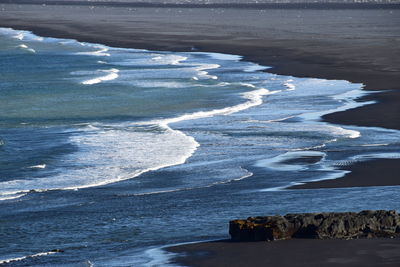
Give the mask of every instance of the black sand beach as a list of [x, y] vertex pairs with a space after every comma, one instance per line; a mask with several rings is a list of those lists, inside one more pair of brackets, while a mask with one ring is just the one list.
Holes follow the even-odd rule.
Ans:
[[344, 240], [323, 240], [301, 239], [268, 242], [254, 242], [242, 243], [226, 241], [221, 241], [193, 244], [168, 248], [169, 252], [180, 253], [181, 257], [176, 257], [175, 262], [186, 266], [254, 266], [288, 266], [292, 267], [313, 266], [318, 267], [325, 266], [329, 267], [334, 266], [359, 267], [364, 266], [399, 266], [400, 256], [398, 252], [400, 249], [400, 239], [366, 239]]
[[[286, 75], [332, 79], [341, 79], [365, 84], [365, 90], [379, 91], [362, 100], [374, 100], [378, 103], [352, 110], [328, 115], [323, 119], [335, 123], [400, 129], [400, 9], [337, 9], [333, 10], [319, 9], [292, 9], [288, 10], [270, 9], [265, 10], [220, 8], [146, 8], [102, 6], [58, 5], [53, 6], [1, 4], [0, 9], [0, 26], [32, 31], [38, 35], [69, 38], [120, 47], [178, 51], [207, 51], [243, 55], [246, 60], [273, 67], [268, 72]], [[170, 251], [188, 253], [189, 257], [179, 258], [178, 262], [192, 266], [244, 266], [248, 265], [299, 266], [399, 266], [399, 240], [379, 240], [330, 241], [296, 240], [267, 243], [247, 243], [211, 242], [171, 248]], [[299, 189], [391, 185], [400, 185], [399, 160], [377, 160], [351, 166], [352, 173], [341, 179], [310, 183], [294, 187]]]
[[[347, 169], [352, 171], [343, 178], [311, 182], [305, 184], [292, 186], [291, 189], [307, 189], [330, 188], [356, 187], [375, 186], [377, 185], [384, 186], [400, 185], [400, 166], [397, 159], [380, 159], [378, 160], [357, 163], [347, 168]], [[366, 170], [368, 170], [369, 174], [366, 174]]]

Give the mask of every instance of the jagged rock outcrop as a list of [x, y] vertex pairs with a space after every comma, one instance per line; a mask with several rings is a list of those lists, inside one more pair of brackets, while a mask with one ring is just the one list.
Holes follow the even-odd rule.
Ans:
[[233, 241], [268, 241], [295, 238], [336, 239], [370, 238], [379, 237], [400, 237], [400, 215], [395, 211], [378, 210], [376, 211], [366, 210], [358, 213], [354, 212], [345, 212], [341, 213], [337, 212], [319, 213], [289, 214], [281, 216], [250, 217], [246, 220], [236, 220], [230, 221], [229, 232]]

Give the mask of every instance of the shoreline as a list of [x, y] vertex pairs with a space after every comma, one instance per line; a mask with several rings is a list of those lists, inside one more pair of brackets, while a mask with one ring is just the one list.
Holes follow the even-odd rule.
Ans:
[[251, 265], [260, 266], [276, 266], [289, 267], [296, 266], [300, 267], [305, 266], [313, 266], [317, 267], [322, 266], [344, 266], [348, 267], [369, 266], [386, 266], [384, 267], [398, 266], [400, 259], [397, 252], [400, 248], [400, 238], [391, 239], [378, 238], [374, 239], [359, 239], [345, 240], [331, 239], [327, 240], [305, 239], [295, 239], [267, 242], [233, 242], [229, 240], [222, 240], [181, 245], [164, 248], [167, 252], [177, 255], [169, 261], [173, 264], [192, 267], [201, 266], [247, 266]]
[[[400, 185], [400, 179], [397, 179], [397, 173], [400, 173], [400, 165], [396, 164], [399, 159], [374, 159], [355, 163], [349, 167], [342, 167], [343, 170], [350, 170], [351, 173], [344, 175], [346, 179], [342, 179], [343, 177], [332, 179], [324, 179], [316, 181], [310, 181], [290, 186], [285, 187], [285, 189], [313, 189], [334, 188], [357, 187], [380, 186], [387, 186]], [[385, 177], [381, 178], [377, 184], [376, 178], [370, 175], [365, 177], [361, 177], [363, 174], [363, 169], [372, 166], [373, 176], [379, 176], [379, 167], [384, 167], [388, 172]], [[324, 115], [320, 118], [334, 114], [344, 112], [351, 109], [346, 109], [345, 111], [335, 112]], [[369, 97], [373, 100], [371, 93], [363, 97], [367, 99]], [[83, 82], [84, 84], [100, 78], [97, 78], [89, 80]], [[265, 70], [261, 70], [267, 73], [270, 68], [268, 65]], [[104, 45], [100, 43], [90, 43], [96, 45]], [[362, 107], [369, 106], [369, 104], [361, 106]], [[238, 56], [243, 57], [240, 55], [233, 55], [234, 57]], [[28, 31], [31, 32], [36, 35], [34, 31]], [[69, 39], [66, 35], [64, 38]], [[45, 36], [37, 35], [46, 38]], [[175, 121], [175, 118], [170, 120]], [[202, 51], [204, 53], [208, 52]], [[244, 105], [248, 102], [242, 104]], [[234, 106], [230, 108], [237, 107]]]
[[[315, 181], [311, 181], [301, 184], [287, 187], [287, 189], [315, 189], [338, 188], [359, 187], [382, 186], [393, 186], [400, 185], [399, 173], [400, 173], [399, 159], [376, 159], [356, 163], [348, 167], [342, 169], [346, 170], [350, 170], [351, 172], [340, 178]], [[385, 169], [385, 175], [381, 175], [381, 170]], [[366, 168], [369, 172], [369, 175], [365, 175]], [[380, 181], [376, 181], [378, 177]]]
[[[344, 31], [343, 25], [333, 16], [332, 12], [344, 12], [335, 10], [325, 10], [330, 17], [318, 17], [322, 24], [317, 26], [311, 18], [306, 20], [302, 17], [316, 11], [304, 10], [290, 10], [279, 14], [284, 15], [291, 21], [287, 25], [275, 24], [270, 26], [264, 31], [262, 27], [266, 23], [273, 23], [279, 15], [274, 15], [275, 9], [259, 13], [255, 10], [215, 9], [200, 8], [192, 9], [139, 8], [134, 10], [118, 7], [97, 7], [93, 9], [89, 7], [76, 5], [66, 6], [51, 6], [3, 4], [1, 14], [4, 18], [0, 23], [0, 27], [9, 27], [19, 30], [27, 30], [41, 36], [74, 39], [85, 42], [99, 43], [114, 47], [184, 52], [199, 51], [241, 55], [244, 61], [249, 61], [265, 66], [272, 66], [266, 72], [282, 75], [340, 80], [366, 84], [364, 90], [378, 92], [362, 97], [361, 101], [375, 100], [377, 103], [323, 116], [323, 120], [334, 124], [379, 127], [400, 130], [400, 62], [400, 58], [393, 57], [392, 53], [400, 53], [400, 47], [394, 43], [380, 50], [381, 42], [396, 40], [393, 36], [400, 36], [400, 28], [397, 24], [392, 25], [383, 18], [377, 16], [395, 13], [400, 11], [369, 10], [371, 18], [378, 19], [392, 31], [392, 35], [378, 31], [371, 34], [368, 25], [357, 23], [356, 33], [351, 29], [342, 36], [329, 32], [334, 30], [329, 23], [333, 23]], [[392, 178], [384, 182], [371, 175], [371, 171], [376, 170], [383, 175], [387, 174], [387, 161], [394, 164], [390, 166], [399, 166], [400, 160], [373, 160], [374, 164], [364, 164], [364, 169], [353, 175], [353, 179], [346, 186], [358, 186], [367, 176], [370, 181], [367, 186], [398, 185], [400, 179]], [[246, 17], [256, 16], [254, 22], [250, 21], [245, 25], [239, 25], [227, 20], [232, 18], [238, 11]], [[316, 182], [311, 184], [307, 183], [294, 187], [298, 189], [323, 188]], [[292, 17], [299, 12], [300, 22], [305, 24], [298, 29], [300, 34], [290, 30], [299, 20]], [[330, 181], [332, 187], [341, 187], [346, 177]], [[352, 16], [359, 15], [357, 10], [344, 10]], [[181, 25], [189, 17], [193, 18], [193, 22]], [[363, 47], [354, 50], [354, 42]], [[265, 17], [265, 12], [272, 16], [271, 20]], [[361, 37], [352, 38], [358, 31]], [[218, 15], [214, 22], [213, 15]], [[132, 20], [132, 11], [135, 16]], [[350, 21], [354, 19], [345, 18]]]
[[[12, 16], [9, 20], [0, 21], [0, 27], [9, 27], [14, 29], [31, 31], [39, 36], [72, 39], [82, 42], [97, 43], [113, 47], [183, 52], [211, 52], [243, 56], [243, 61], [247, 61], [270, 67], [266, 72], [280, 75], [293, 76], [301, 78], [319, 78], [331, 80], [345, 80], [354, 83], [361, 83], [365, 85], [365, 90], [378, 92], [361, 98], [362, 101], [375, 100], [377, 103], [341, 112], [332, 113], [324, 116], [325, 121], [338, 124], [349, 125], [379, 127], [400, 130], [400, 107], [396, 107], [400, 99], [400, 68], [397, 61], [395, 66], [386, 66], [387, 71], [366, 68], [361, 69], [357, 66], [349, 66], [345, 69], [341, 66], [334, 66], [341, 63], [334, 57], [329, 58], [323, 52], [319, 54], [313, 53], [307, 54], [292, 48], [289, 44], [285, 45], [279, 42], [282, 46], [278, 47], [277, 45], [263, 47], [263, 43], [257, 42], [253, 44], [246, 43], [242, 44], [240, 40], [230, 44], [222, 40], [208, 40], [206, 35], [195, 38], [196, 32], [188, 33], [186, 28], [179, 37], [175, 35], [155, 37], [149, 34], [133, 32], [132, 34], [139, 34], [137, 39], [133, 40], [126, 36], [111, 32], [113, 26], [121, 25], [125, 21], [118, 21], [104, 29], [94, 29], [96, 22], [83, 21], [82, 23], [75, 21], [77, 15], [67, 15], [68, 20], [61, 23], [45, 23], [33, 14], [38, 13], [42, 14], [44, 10], [40, 9], [53, 8], [57, 9], [70, 8], [84, 8], [78, 12], [88, 13], [95, 16], [86, 5], [74, 4], [70, 6], [61, 5], [47, 6], [24, 4], [16, 9], [33, 7], [38, 9], [30, 15], [33, 17], [16, 18]], [[375, 118], [369, 115], [380, 110], [388, 112], [389, 118]], [[16, 4], [4, 4], [0, 3], [2, 7], [17, 6]], [[144, 10], [153, 10], [153, 7], [143, 7]], [[98, 9], [109, 9], [107, 5]], [[130, 27], [134, 27], [135, 21], [132, 21]], [[265, 36], [261, 41], [267, 42]], [[3, 10], [2, 15], [9, 12]], [[162, 33], [162, 29], [158, 29], [158, 33]], [[375, 61], [371, 56], [370, 62]], [[118, 5], [112, 9], [119, 9]], [[359, 62], [350, 62], [355, 65]], [[208, 8], [195, 8], [203, 10]], [[398, 47], [395, 52], [400, 52]], [[102, 18], [101, 13], [97, 17]], [[319, 47], [321, 51], [325, 47]], [[178, 11], [183, 9], [177, 7]], [[155, 27], [160, 25], [150, 25]]]

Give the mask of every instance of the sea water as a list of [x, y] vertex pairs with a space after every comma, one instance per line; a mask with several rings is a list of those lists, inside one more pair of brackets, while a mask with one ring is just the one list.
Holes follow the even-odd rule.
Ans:
[[254, 215], [283, 214], [290, 212], [334, 211], [369, 209], [400, 209], [399, 190], [398, 186], [307, 190], [287, 190], [288, 186], [311, 180], [333, 179], [343, 176], [349, 171], [342, 169], [352, 164], [376, 158], [400, 158], [400, 131], [390, 129], [337, 125], [321, 121], [323, 115], [373, 103], [359, 100], [366, 94], [362, 84], [354, 84], [346, 81], [300, 78], [270, 74], [267, 67], [243, 61], [240, 56], [198, 52], [182, 53], [115, 48], [72, 40], [40, 37], [29, 32], [2, 28], [0, 34], [0, 265], [21, 266], [157, 266], [166, 264], [168, 255], [157, 248], [175, 243], [227, 238], [228, 220]]

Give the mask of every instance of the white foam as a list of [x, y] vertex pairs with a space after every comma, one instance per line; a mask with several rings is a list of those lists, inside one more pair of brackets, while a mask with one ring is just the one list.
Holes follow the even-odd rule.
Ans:
[[356, 99], [365, 95], [366, 93], [358, 89], [332, 96], [332, 98], [339, 101], [343, 103], [344, 104], [336, 108], [325, 110], [314, 112], [305, 113], [299, 116], [307, 120], [318, 120], [325, 115], [343, 111], [375, 103], [375, 101], [359, 102], [355, 102], [354, 99]]
[[[79, 152], [67, 156], [63, 161], [64, 165], [72, 164], [79, 160], [83, 167], [72, 169], [65, 173], [61, 172], [57, 175], [50, 177], [39, 178], [31, 180], [17, 180], [0, 183], [1, 192], [0, 196], [9, 195], [13, 193], [28, 192], [31, 190], [40, 191], [63, 189], [70, 190], [103, 185], [119, 181], [136, 177], [146, 172], [184, 163], [194, 152], [198, 146], [198, 144], [193, 137], [187, 136], [179, 131], [168, 129], [161, 129], [158, 131], [149, 132], [149, 130], [135, 131], [133, 127], [128, 130], [124, 127], [121, 129], [111, 129], [97, 130], [87, 127], [85, 133], [71, 137], [70, 142], [80, 148]], [[97, 125], [100, 129], [103, 126]]]
[[208, 75], [210, 74], [206, 71], [204, 70], [216, 69], [222, 67], [218, 64], [202, 64], [195, 68], [195, 69], [197, 72], [197, 76], [202, 77], [203, 77], [216, 80], [217, 78], [218, 80], [218, 76], [214, 75]]
[[400, 153], [396, 152], [383, 152], [381, 153], [369, 153], [352, 156], [346, 159], [333, 162], [333, 167], [343, 167], [353, 165], [358, 162], [362, 162], [371, 160], [376, 159], [400, 159]]
[[98, 71], [103, 72], [110, 73], [106, 75], [92, 79], [86, 80], [80, 83], [86, 85], [91, 85], [100, 83], [104, 81], [109, 81], [117, 79], [119, 76], [118, 74], [119, 70], [114, 68], [113, 69], [105, 70], [100, 70]]
[[43, 41], [44, 39], [45, 38], [36, 35], [29, 31], [15, 30], [11, 28], [2, 28], [1, 26], [0, 30], [0, 34], [9, 36], [14, 39], [16, 39], [20, 41], [24, 40], [25, 41], [31, 40], [36, 41]]
[[33, 49], [24, 44], [21, 44], [17, 46], [19, 48], [27, 51], [32, 53], [36, 53], [37, 52]]
[[296, 117], [294, 116], [287, 116], [289, 117], [277, 118], [279, 119], [263, 120], [249, 120], [245, 122], [248, 122], [263, 123], [268, 123], [279, 122], [287, 120]]
[[46, 164], [40, 164], [38, 165], [30, 166], [27, 168], [36, 169], [42, 169], [46, 168]]
[[251, 64], [247, 66], [242, 70], [245, 72], [255, 72], [265, 70], [270, 68], [271, 67], [262, 66], [257, 64], [251, 63]]
[[279, 155], [275, 157], [267, 159], [257, 161], [255, 166], [260, 167], [265, 167], [271, 169], [283, 171], [296, 171], [305, 170], [309, 168], [307, 167], [316, 163], [300, 163], [296, 164], [292, 163], [285, 163], [289, 160], [299, 159], [303, 157], [322, 157], [319, 161], [324, 159], [326, 155], [325, 153], [317, 151], [292, 151], [288, 152]]
[[[146, 261], [148, 262], [142, 264], [143, 266], [152, 267], [160, 266], [171, 267], [182, 267], [182, 265], [178, 265], [172, 262], [173, 258], [179, 254], [171, 252], [170, 252], [165, 249], [172, 247], [194, 244], [202, 242], [210, 242], [219, 241], [214, 239], [210, 240], [206, 240], [187, 242], [178, 243], [174, 244], [170, 244], [159, 247], [155, 247], [147, 249], [144, 254], [150, 258], [150, 261]], [[130, 265], [133, 266], [140, 266], [138, 265], [132, 264]]]
[[[153, 63], [156, 62], [163, 65], [175, 65], [186, 66], [190, 69], [194, 64], [193, 70], [196, 72], [196, 76], [192, 77], [193, 80], [199, 80], [199, 78], [218, 79], [218, 77], [214, 75], [209, 75], [209, 74], [206, 70], [216, 69], [222, 67], [218, 64], [209, 64], [205, 63], [199, 64], [188, 63], [184, 63], [188, 58], [189, 57], [170, 54], [157, 54], [152, 57], [151, 60]], [[187, 68], [186, 71], [188, 70]]]
[[314, 150], [321, 149], [327, 146], [326, 145], [326, 144], [332, 142], [336, 141], [336, 139], [331, 139], [333, 140], [326, 141], [325, 143], [318, 145], [307, 147], [303, 147], [291, 149], [287, 150], [291, 152], [292, 152], [308, 150]]
[[201, 52], [192, 52], [192, 54], [195, 54], [204, 55], [217, 60], [237, 61], [240, 61], [243, 57], [239, 55], [225, 54], [219, 53]]
[[384, 152], [380, 153], [370, 153], [358, 155], [356, 155], [350, 158], [351, 160], [360, 161], [365, 161], [373, 159], [399, 159], [400, 157], [400, 152]]
[[325, 174], [316, 179], [311, 179], [306, 181], [300, 182], [292, 182], [287, 185], [276, 187], [262, 189], [257, 191], [261, 192], [282, 191], [296, 185], [301, 185], [306, 183], [327, 180], [331, 180], [338, 179], [343, 177], [347, 174], [351, 172], [350, 170], [341, 170], [336, 167], [344, 167], [348, 166], [353, 165], [358, 162], [363, 162], [374, 159], [400, 159], [400, 153], [395, 153], [397, 152], [392, 153], [388, 152], [389, 153], [372, 153], [366, 154], [356, 155], [344, 160], [335, 161], [331, 162], [327, 162], [328, 164], [322, 166], [317, 170], [325, 172]]
[[26, 195], [26, 193], [19, 193], [15, 194], [12, 193], [8, 194], [0, 194], [0, 201], [9, 200], [16, 199], [22, 197]]
[[373, 147], [386, 146], [391, 145], [387, 143], [383, 143], [381, 144], [362, 144], [359, 146], [368, 147]]
[[328, 124], [326, 125], [327, 129], [331, 130], [331, 132], [337, 135], [343, 136], [354, 139], [355, 138], [359, 138], [361, 135], [360, 131], [348, 129], [342, 128], [344, 127], [329, 125]]
[[[301, 185], [302, 185], [309, 182], [315, 182], [325, 180], [331, 180], [338, 179], [343, 177], [347, 174], [351, 172], [352, 171], [344, 170], [337, 170], [333, 169], [329, 168], [331, 169], [325, 169], [326, 173], [326, 174], [320, 177], [320, 178], [309, 180], [302, 182], [292, 182], [287, 185], [274, 187], [261, 189], [262, 190], [257, 190], [257, 192], [276, 192], [281, 191], [290, 190], [289, 188], [294, 186]], [[302, 189], [305, 190], [316, 190], [314, 189]]]
[[5, 264], [12, 263], [25, 260], [26, 259], [38, 257], [51, 255], [59, 252], [55, 251], [49, 251], [47, 252], [43, 252], [30, 255], [26, 256], [19, 257], [13, 258], [8, 259], [0, 260], [0, 264]]
[[284, 85], [287, 89], [287, 91], [292, 91], [296, 89], [296, 86], [292, 83], [293, 81], [294, 80], [291, 79], [287, 80], [284, 84]]
[[[199, 145], [193, 137], [185, 135], [184, 133], [173, 129], [168, 125], [184, 121], [210, 117], [223, 115], [227, 115], [241, 111], [258, 105], [262, 104], [262, 97], [266, 95], [276, 93], [263, 88], [249, 92], [242, 94], [243, 97], [248, 100], [247, 102], [230, 107], [208, 111], [204, 111], [187, 114], [178, 117], [160, 120], [151, 121], [137, 124], [142, 125], [158, 125], [163, 128], [176, 134], [187, 138], [192, 141], [192, 148], [186, 159], [182, 160], [179, 164], [184, 163], [195, 151]], [[188, 188], [182, 189], [176, 189], [163, 191], [151, 192], [151, 194], [158, 193], [162, 193], [173, 192], [177, 190], [187, 190]], [[251, 176], [253, 174], [252, 173], [247, 174], [239, 179], [243, 179]], [[210, 186], [222, 183], [230, 182], [228, 181], [219, 182], [213, 183]]]
[[145, 253], [150, 259], [151, 260], [143, 264], [143, 266], [150, 267], [162, 266], [169, 267], [179, 267], [182, 265], [179, 265], [171, 263], [171, 259], [177, 254], [170, 252], [169, 252], [163, 249], [165, 247], [161, 248], [152, 248], [145, 251]]
[[207, 111], [203, 111], [187, 114], [172, 118], [147, 122], [144, 124], [157, 124], [166, 127], [170, 124], [179, 122], [189, 120], [204, 118], [211, 117], [219, 115], [227, 115], [248, 109], [249, 108], [257, 106], [262, 104], [262, 100], [263, 96], [270, 95], [276, 93], [276, 91], [270, 91], [264, 88], [263, 88], [248, 92], [242, 94], [242, 97], [248, 100], [247, 102], [230, 107], [229, 107]]
[[11, 37], [15, 38], [13, 39], [23, 40], [24, 36], [25, 35], [21, 32], [19, 32], [19, 33]]
[[152, 60], [153, 61], [160, 63], [164, 65], [177, 65], [182, 63], [180, 62], [186, 61], [188, 58], [185, 56], [176, 55], [172, 54], [161, 54], [153, 57]]
[[[91, 47], [98, 49], [98, 50], [86, 52], [77, 52], [76, 55], [87, 55], [96, 56], [100, 56], [104, 57], [105, 56], [109, 57], [110, 55], [109, 53], [105, 53], [110, 49], [108, 47], [100, 45], [91, 45]], [[86, 44], [82, 43], [80, 44], [84, 45]]]

